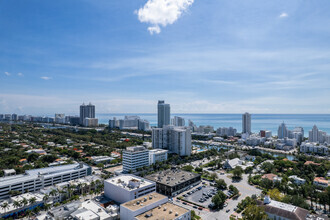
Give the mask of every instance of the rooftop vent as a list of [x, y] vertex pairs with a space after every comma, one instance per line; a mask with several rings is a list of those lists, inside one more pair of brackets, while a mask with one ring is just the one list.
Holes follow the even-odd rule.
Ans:
[[167, 209], [168, 208], [164, 207], [163, 211], [166, 211]]
[[178, 216], [178, 213], [176, 211], [175, 216]]

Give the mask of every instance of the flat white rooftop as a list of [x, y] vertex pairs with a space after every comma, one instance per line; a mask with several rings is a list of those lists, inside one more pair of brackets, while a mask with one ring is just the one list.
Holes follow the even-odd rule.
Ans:
[[268, 205], [269, 206], [275, 207], [277, 208], [291, 212], [296, 212], [294, 211], [298, 208], [297, 207], [292, 205], [276, 201], [272, 200], [271, 201]]
[[104, 181], [117, 186], [123, 188], [129, 191], [133, 190], [137, 188], [138, 185], [139, 187], [139, 188], [155, 184], [155, 183], [146, 179], [133, 175], [128, 174], [124, 174], [124, 175], [117, 176], [106, 180]]
[[60, 173], [64, 173], [62, 174], [73, 172], [71, 171], [76, 170], [85, 169], [89, 167], [89, 166], [85, 164], [82, 164], [82, 168], [81, 169], [78, 163], [75, 164], [71, 164], [67, 165], [50, 167], [37, 169], [29, 170], [25, 171], [25, 174], [15, 175], [16, 176], [11, 176], [0, 178], [0, 187], [9, 185], [13, 184], [27, 181], [32, 180], [38, 177], [38, 175], [42, 174], [45, 178], [55, 176]]

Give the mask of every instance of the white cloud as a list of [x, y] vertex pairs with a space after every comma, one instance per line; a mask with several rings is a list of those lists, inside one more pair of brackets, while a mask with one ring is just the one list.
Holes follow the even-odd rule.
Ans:
[[284, 12], [280, 14], [279, 17], [279, 18], [283, 18], [288, 17], [288, 14]]
[[8, 72], [4, 72], [5, 75], [9, 76], [12, 75]]
[[154, 34], [154, 33], [158, 34], [162, 31], [161, 30], [159, 26], [154, 26], [152, 27], [148, 27], [148, 32], [149, 30], [150, 34]]
[[136, 12], [138, 16], [139, 21], [142, 22], [152, 24], [148, 27], [148, 31], [152, 34], [154, 33], [159, 34], [161, 30], [160, 26], [166, 27], [167, 25], [172, 24], [180, 17], [182, 13], [186, 11], [189, 6], [193, 4], [194, 0], [149, 0], [146, 4]]
[[21, 73], [16, 74], [21, 77], [24, 75]]
[[40, 79], [47, 80], [51, 80], [52, 78], [51, 77], [43, 76], [39, 78], [42, 78]]

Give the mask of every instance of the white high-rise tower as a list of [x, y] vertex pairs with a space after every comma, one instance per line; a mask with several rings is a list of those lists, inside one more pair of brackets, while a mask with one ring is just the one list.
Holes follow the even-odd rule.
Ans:
[[250, 114], [246, 112], [246, 113], [242, 115], [242, 134], [246, 133], [251, 134], [251, 114]]

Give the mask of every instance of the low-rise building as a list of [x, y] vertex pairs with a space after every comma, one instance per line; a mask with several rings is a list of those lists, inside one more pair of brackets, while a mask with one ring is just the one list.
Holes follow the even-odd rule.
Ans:
[[129, 220], [134, 219], [134, 217], [139, 215], [163, 204], [167, 202], [168, 201], [168, 197], [155, 192], [146, 195], [142, 197], [132, 200], [120, 205], [120, 218], [123, 220]]
[[169, 202], [166, 203], [158, 207], [152, 209], [135, 217], [134, 219], [137, 220], [156, 220], [160, 219], [167, 220], [191, 220], [191, 212], [190, 210], [174, 204]]
[[[16, 196], [15, 196], [1, 202], [0, 203], [0, 207], [3, 207], [3, 204], [7, 204], [7, 208], [1, 208], [0, 211], [0, 218], [8, 218], [16, 216], [20, 213], [25, 211], [29, 209], [33, 209], [37, 207], [38, 206], [43, 206], [44, 202], [43, 199], [43, 195], [39, 193], [26, 193]], [[16, 202], [18, 204], [23, 204], [20, 207], [16, 206]]]
[[111, 162], [111, 161], [115, 159], [115, 158], [107, 156], [94, 156], [90, 157], [90, 158], [92, 162], [92, 163], [97, 164], [104, 163], [102, 164], [107, 164]]
[[49, 211], [48, 212], [47, 214], [42, 216], [38, 216], [37, 219], [45, 219], [52, 220], [63, 219], [86, 220], [112, 220], [119, 219], [119, 211], [117, 208], [117, 213], [109, 213], [107, 209], [105, 209], [101, 206], [95, 202], [91, 200], [86, 200], [88, 201], [80, 202], [82, 201], [77, 201], [60, 206], [53, 209]]
[[265, 174], [260, 178], [265, 179], [267, 179], [274, 182], [274, 183], [277, 182], [281, 182], [282, 180], [282, 178], [277, 176], [278, 175], [273, 174], [269, 173], [271, 174]]
[[313, 142], [303, 142], [300, 147], [300, 152], [307, 153], [312, 153], [324, 155], [328, 155], [329, 153], [329, 149], [327, 145], [325, 144], [321, 144]]
[[246, 167], [253, 166], [253, 162], [247, 162], [238, 158], [233, 158], [235, 159], [227, 160], [225, 161], [223, 166], [225, 170], [226, 169], [233, 169], [238, 166], [242, 167], [244, 170]]
[[306, 183], [306, 180], [298, 177], [299, 176], [293, 175], [288, 177], [290, 178], [288, 179], [290, 179], [297, 185], [302, 185]]
[[309, 214], [309, 210], [303, 209], [299, 207], [284, 203], [273, 200], [270, 199], [269, 196], [265, 196], [265, 197], [264, 201], [257, 201], [257, 206], [262, 207], [270, 219], [293, 220], [303, 220], [307, 219], [307, 215]]
[[201, 180], [201, 175], [199, 174], [189, 172], [178, 169], [172, 169], [170, 170], [160, 171], [160, 172], [146, 176], [146, 179], [157, 182], [156, 183], [156, 188], [157, 192], [165, 195], [170, 197], [175, 196], [189, 188], [191, 186], [199, 184]]
[[7, 176], [0, 178], [0, 199], [9, 197], [9, 191], [18, 191], [23, 193], [27, 191], [34, 192], [47, 187], [60, 183], [84, 177], [85, 176], [91, 175], [91, 167], [85, 164], [81, 163], [79, 164], [74, 164], [59, 166], [43, 168], [39, 169], [27, 170], [26, 169], [25, 174], [16, 175], [12, 176]]
[[104, 193], [106, 197], [118, 203], [124, 203], [140, 197], [145, 195], [156, 191], [156, 183], [152, 181], [133, 175], [125, 174], [126, 175], [122, 175], [111, 178], [104, 181]]
[[314, 161], [307, 161], [303, 164], [307, 166], [309, 165], [320, 166], [321, 164], [313, 162]]
[[329, 186], [329, 181], [322, 177], [315, 177], [313, 183], [315, 186], [321, 187], [325, 188]]

